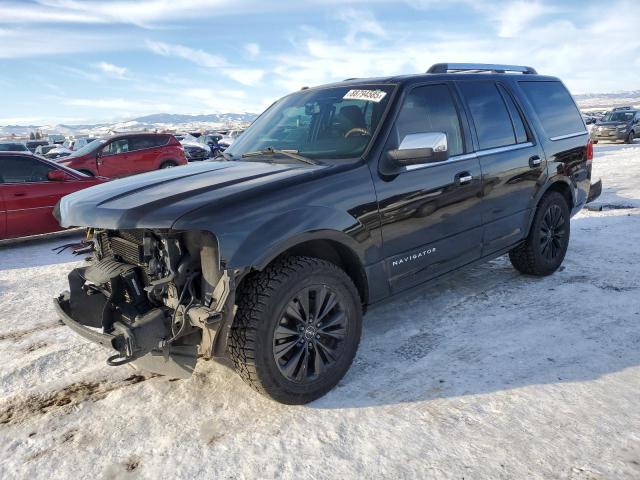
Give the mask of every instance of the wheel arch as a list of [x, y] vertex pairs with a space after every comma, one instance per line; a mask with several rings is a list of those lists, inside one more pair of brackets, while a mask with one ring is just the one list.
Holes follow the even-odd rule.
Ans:
[[[334, 231], [323, 231], [319, 232], [308, 232], [289, 239], [267, 252], [250, 267], [252, 271], [262, 271], [273, 263], [284, 257], [295, 256], [303, 256], [321, 259], [329, 262], [340, 268], [350, 277], [357, 289], [364, 306], [368, 303], [369, 295], [368, 281], [363, 262], [348, 238], [345, 234]], [[245, 276], [240, 282], [244, 280]]]
[[548, 182], [545, 187], [540, 190], [535, 203], [535, 207], [531, 210], [528, 221], [527, 230], [527, 236], [530, 231], [535, 214], [542, 200], [547, 193], [554, 191], [560, 193], [566, 199], [569, 210], [572, 213], [575, 206], [575, 190], [568, 178], [562, 177], [556, 177], [556, 178]]

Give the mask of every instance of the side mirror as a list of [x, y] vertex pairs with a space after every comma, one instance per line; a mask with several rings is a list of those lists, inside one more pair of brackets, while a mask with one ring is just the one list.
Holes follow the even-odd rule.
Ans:
[[447, 135], [442, 132], [430, 132], [428, 133], [419, 133], [406, 135], [401, 142], [398, 148], [388, 151], [388, 156], [397, 164], [402, 166], [427, 163], [443, 161], [448, 159], [448, 148]]
[[47, 173], [47, 177], [49, 181], [66, 181], [68, 177], [67, 176], [65, 172], [61, 170], [52, 170]]

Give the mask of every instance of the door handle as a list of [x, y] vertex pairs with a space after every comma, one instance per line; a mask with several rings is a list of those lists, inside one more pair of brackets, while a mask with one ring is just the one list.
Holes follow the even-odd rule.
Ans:
[[473, 180], [473, 176], [468, 172], [462, 172], [456, 175], [456, 177], [459, 185], [465, 185], [469, 184]]
[[13, 196], [18, 197], [22, 197], [26, 196], [26, 192], [17, 192], [13, 194], [15, 195]]
[[529, 165], [531, 168], [535, 168], [541, 165], [541, 158], [537, 155], [535, 155], [529, 158]]

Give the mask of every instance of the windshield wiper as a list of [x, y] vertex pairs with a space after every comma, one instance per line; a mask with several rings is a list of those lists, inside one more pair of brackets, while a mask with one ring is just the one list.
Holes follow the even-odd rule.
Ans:
[[283, 155], [292, 158], [301, 162], [306, 163], [312, 165], [319, 165], [319, 163], [306, 157], [302, 156], [298, 154], [298, 150], [284, 150], [274, 149], [269, 147], [265, 149], [252, 152], [248, 152], [241, 155], [242, 158], [247, 158], [251, 157], [264, 156]]

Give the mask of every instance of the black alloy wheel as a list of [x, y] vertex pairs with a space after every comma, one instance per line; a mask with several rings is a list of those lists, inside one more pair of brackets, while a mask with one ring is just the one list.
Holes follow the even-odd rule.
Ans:
[[540, 225], [540, 247], [542, 256], [550, 261], [556, 259], [562, 253], [566, 235], [565, 220], [562, 210], [557, 204], [552, 204], [547, 210]]
[[337, 294], [328, 285], [313, 285], [296, 293], [287, 305], [280, 321], [274, 330], [273, 343], [273, 358], [280, 371], [288, 380], [301, 383], [312, 382], [333, 366], [342, 353], [349, 320]]
[[249, 274], [239, 285], [236, 292], [237, 311], [229, 336], [228, 352], [235, 369], [245, 382], [257, 391], [279, 402], [287, 404], [304, 404], [319, 398], [337, 385], [349, 368], [357, 351], [362, 327], [362, 302], [358, 291], [349, 275], [337, 265], [322, 259], [302, 256], [291, 256], [277, 259], [262, 271]]
[[543, 196], [536, 210], [528, 235], [524, 241], [509, 252], [509, 258], [512, 264], [519, 272], [530, 275], [545, 276], [554, 273], [561, 265], [567, 252], [570, 235], [570, 206], [566, 197], [558, 191], [550, 191]]

